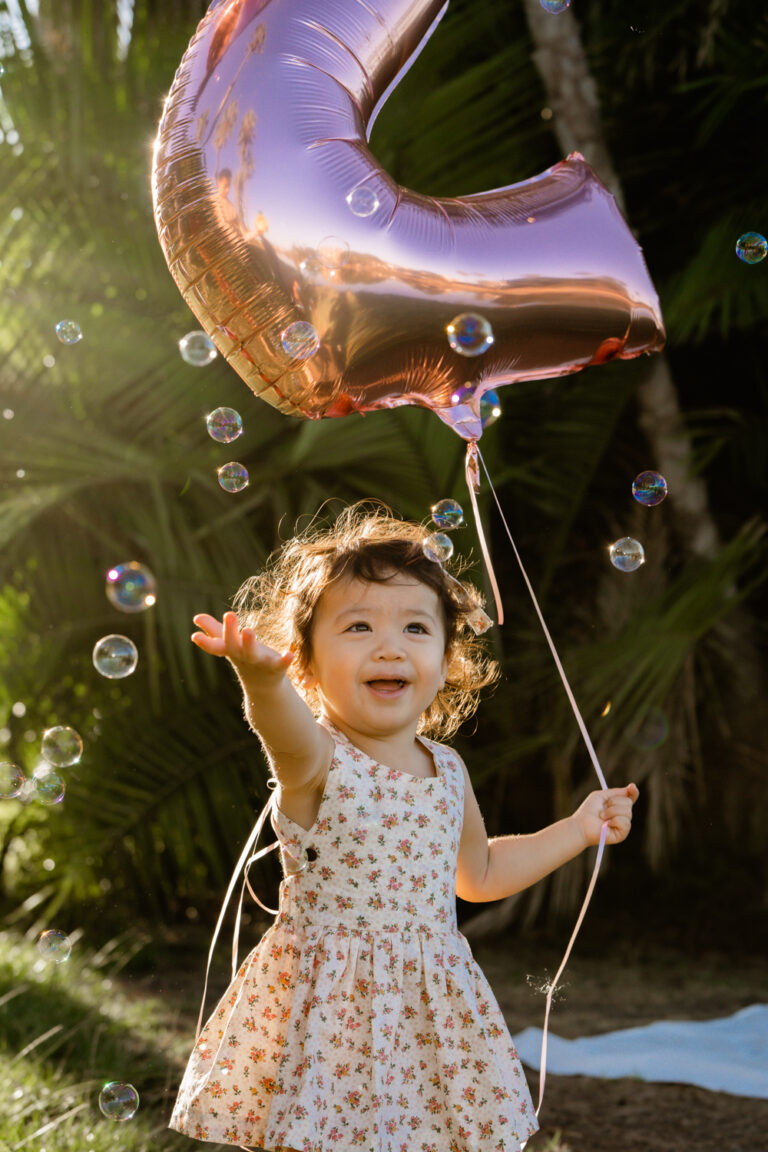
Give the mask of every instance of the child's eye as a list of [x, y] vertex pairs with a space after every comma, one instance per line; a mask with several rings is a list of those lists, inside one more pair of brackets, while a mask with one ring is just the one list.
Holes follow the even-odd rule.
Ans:
[[350, 632], [354, 632], [366, 630], [370, 630], [370, 627], [368, 623], [362, 621], [358, 621], [349, 626], [345, 631]]
[[428, 634], [428, 631], [424, 625], [420, 623], [412, 623], [406, 626], [406, 631], [415, 631], [422, 634]]

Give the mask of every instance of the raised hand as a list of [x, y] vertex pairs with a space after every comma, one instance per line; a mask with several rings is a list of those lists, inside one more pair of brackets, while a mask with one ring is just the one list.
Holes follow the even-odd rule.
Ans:
[[573, 816], [584, 838], [586, 845], [594, 845], [599, 843], [602, 826], [607, 823], [606, 844], [617, 844], [624, 840], [630, 832], [632, 816], [632, 809], [639, 796], [639, 789], [632, 783], [624, 787], [594, 791], [588, 795]]
[[192, 620], [200, 630], [192, 634], [191, 641], [208, 654], [227, 658], [234, 666], [240, 675], [250, 679], [261, 674], [267, 678], [279, 679], [293, 660], [294, 654], [290, 651], [282, 655], [273, 649], [259, 642], [251, 628], [240, 628], [235, 612], [226, 612], [221, 622], [208, 614], [198, 614]]

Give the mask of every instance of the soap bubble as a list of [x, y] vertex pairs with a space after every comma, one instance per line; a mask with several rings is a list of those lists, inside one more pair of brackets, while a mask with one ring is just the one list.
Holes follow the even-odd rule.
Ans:
[[74, 320], [66, 319], [57, 323], [55, 327], [56, 334], [60, 342], [66, 345], [74, 345], [82, 339], [82, 332], [78, 323]]
[[444, 499], [432, 506], [431, 511], [432, 520], [440, 529], [451, 529], [460, 526], [463, 522], [463, 510], [459, 504], [454, 500], [450, 499]]
[[119, 679], [127, 677], [135, 671], [138, 660], [138, 651], [135, 644], [127, 637], [117, 634], [111, 634], [100, 639], [96, 642], [92, 654], [93, 665], [101, 675], [109, 679]]
[[51, 768], [44, 766], [35, 771], [31, 780], [31, 795], [41, 803], [47, 806], [52, 806], [59, 803], [63, 800], [66, 789], [64, 781], [60, 775]]
[[497, 420], [501, 415], [502, 411], [498, 394], [496, 391], [490, 390], [483, 395], [480, 401], [479, 407], [481, 423], [484, 430]]
[[25, 775], [21, 768], [14, 764], [9, 762], [0, 763], [0, 800], [13, 799], [19, 797], [22, 791], [26, 780]]
[[83, 742], [78, 732], [71, 727], [59, 725], [47, 729], [43, 735], [41, 749], [42, 756], [48, 763], [57, 767], [68, 767], [80, 761], [83, 750]]
[[98, 1102], [100, 1110], [105, 1117], [117, 1121], [126, 1121], [132, 1119], [139, 1107], [139, 1095], [135, 1088], [130, 1084], [122, 1082], [110, 1082], [103, 1087], [100, 1093]]
[[655, 706], [648, 709], [642, 717], [628, 728], [626, 733], [628, 741], [635, 749], [642, 751], [651, 751], [661, 746], [667, 739], [669, 732], [669, 723], [666, 715], [661, 708]]
[[346, 201], [354, 215], [363, 218], [368, 217], [374, 214], [378, 208], [380, 204], [378, 197], [373, 189], [367, 186], [363, 185], [355, 189], [346, 197]]
[[437, 532], [431, 534], [424, 539], [422, 546], [424, 554], [430, 560], [438, 563], [446, 561], [450, 559], [454, 550], [454, 546], [450, 537], [441, 532]]
[[736, 245], [736, 253], [743, 262], [750, 264], [760, 263], [768, 253], [768, 242], [764, 236], [755, 232], [747, 232], [738, 239]]
[[571, 0], [540, 0], [541, 7], [547, 12], [553, 14], [559, 14], [565, 11], [570, 6]]
[[245, 489], [249, 483], [249, 476], [246, 468], [241, 463], [232, 461], [221, 466], [217, 471], [218, 481], [221, 487], [226, 491], [232, 493], [237, 493]]
[[57, 963], [64, 963], [69, 959], [72, 948], [71, 942], [65, 933], [54, 929], [43, 931], [37, 941], [36, 946], [39, 953], [45, 960]]
[[320, 345], [319, 337], [315, 328], [311, 323], [304, 321], [296, 321], [285, 328], [281, 333], [280, 338], [283, 349], [291, 359], [308, 360], [316, 353]]
[[129, 613], [142, 612], [156, 603], [157, 586], [155, 578], [151, 571], [145, 566], [135, 560], [114, 566], [108, 571], [106, 577], [106, 594], [111, 603], [120, 610]]
[[183, 360], [193, 366], [205, 366], [211, 363], [216, 357], [217, 353], [216, 346], [207, 334], [201, 330], [196, 330], [188, 333], [179, 340], [179, 349]]
[[619, 570], [625, 572], [636, 571], [645, 561], [644, 547], [636, 540], [629, 537], [624, 537], [611, 544], [609, 551], [611, 563]]
[[667, 495], [667, 487], [666, 480], [657, 471], [647, 471], [639, 474], [632, 483], [632, 493], [635, 500], [647, 507], [654, 507], [663, 501]]
[[236, 410], [228, 407], [219, 407], [206, 416], [206, 427], [211, 438], [221, 443], [229, 443], [241, 436], [243, 425], [242, 418]]
[[457, 315], [450, 323], [446, 329], [450, 346], [456, 352], [467, 357], [479, 356], [488, 350], [494, 341], [493, 331], [489, 322], [482, 316], [476, 313], [467, 312]]

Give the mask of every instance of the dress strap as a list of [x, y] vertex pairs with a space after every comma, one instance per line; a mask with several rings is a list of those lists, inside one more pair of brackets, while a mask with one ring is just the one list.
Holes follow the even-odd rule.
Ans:
[[251, 864], [279, 846], [279, 840], [254, 854], [250, 854], [260, 835], [267, 817], [276, 808], [274, 791], [260, 813], [236, 865], [228, 886], [209, 949], [202, 1000], [196, 1030], [196, 1042], [199, 1037], [201, 1030], [210, 969], [216, 942], [234, 889], [242, 870], [243, 878], [233, 934], [232, 955], [232, 980], [237, 972], [237, 956], [243, 897], [246, 884], [253, 898], [264, 910], [276, 915], [278, 910], [269, 909], [255, 896], [248, 880], [248, 870]]

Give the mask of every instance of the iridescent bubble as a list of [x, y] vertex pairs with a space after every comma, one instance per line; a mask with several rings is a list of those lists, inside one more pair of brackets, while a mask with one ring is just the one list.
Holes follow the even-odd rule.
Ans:
[[99, 1095], [99, 1108], [104, 1116], [115, 1121], [126, 1121], [132, 1119], [139, 1107], [139, 1095], [137, 1091], [131, 1084], [122, 1082], [110, 1082], [103, 1087]]
[[500, 404], [498, 393], [492, 390], [483, 394], [479, 406], [481, 423], [484, 430], [492, 424], [501, 416], [502, 410]]
[[246, 468], [241, 463], [232, 461], [227, 463], [219, 468], [217, 472], [218, 480], [221, 487], [226, 491], [232, 493], [238, 493], [247, 487], [249, 482], [249, 476]]
[[135, 560], [114, 566], [106, 573], [106, 594], [111, 603], [122, 612], [135, 613], [143, 611], [155, 604], [157, 596], [157, 584], [154, 576], [148, 568]]
[[479, 356], [488, 350], [495, 340], [490, 323], [480, 314], [468, 312], [457, 315], [450, 323], [446, 329], [450, 346], [456, 352], [467, 357]]
[[611, 545], [609, 551], [611, 563], [619, 570], [625, 572], [636, 571], [645, 561], [644, 549], [641, 544], [633, 538], [626, 537], [618, 540]]
[[432, 521], [441, 529], [451, 529], [460, 526], [463, 522], [463, 509], [455, 500], [449, 499], [444, 499], [432, 506], [431, 511]]
[[317, 247], [317, 255], [322, 264], [327, 268], [334, 270], [341, 268], [347, 261], [350, 255], [349, 244], [341, 238], [334, 236], [328, 236], [321, 240]]
[[424, 539], [422, 547], [426, 557], [432, 561], [438, 563], [444, 562], [450, 559], [454, 550], [454, 546], [450, 537], [441, 532], [437, 532], [431, 534]]
[[346, 199], [352, 213], [357, 216], [363, 218], [373, 215], [379, 207], [380, 203], [375, 191], [367, 186], [363, 185], [350, 192]]
[[13, 799], [19, 797], [23, 789], [26, 779], [25, 775], [21, 768], [11, 762], [2, 762], [0, 766], [0, 800]]
[[203, 330], [197, 330], [188, 333], [179, 340], [179, 350], [184, 361], [193, 366], [205, 366], [211, 363], [216, 357], [217, 353], [216, 346], [208, 335]]
[[754, 264], [761, 262], [768, 253], [768, 242], [763, 235], [755, 232], [746, 232], [737, 241], [735, 250], [739, 258], [745, 263]]
[[559, 14], [565, 11], [570, 6], [571, 0], [540, 0], [541, 7], [547, 12], [553, 14]]
[[219, 443], [229, 443], [241, 436], [243, 425], [242, 418], [236, 410], [228, 407], [219, 407], [206, 416], [206, 424], [209, 435]]
[[66, 787], [63, 779], [53, 768], [42, 767], [33, 774], [30, 782], [32, 786], [32, 796], [47, 807], [60, 803], [64, 798]]
[[41, 754], [48, 763], [57, 767], [68, 767], [80, 761], [83, 750], [83, 742], [78, 732], [69, 726], [58, 725], [47, 729], [43, 735], [41, 747]]
[[669, 721], [661, 708], [654, 706], [647, 710], [640, 720], [629, 727], [626, 734], [629, 743], [639, 751], [651, 751], [661, 746], [667, 739], [669, 732]]
[[51, 928], [41, 933], [36, 944], [39, 954], [46, 960], [55, 963], [64, 963], [69, 959], [72, 949], [71, 942], [65, 933]]
[[96, 642], [92, 654], [93, 665], [101, 675], [109, 679], [119, 679], [127, 677], [135, 671], [138, 661], [138, 651], [136, 646], [130, 638], [117, 634], [111, 634], [100, 639]]
[[639, 474], [632, 483], [632, 496], [640, 503], [648, 507], [656, 506], [667, 497], [667, 483], [663, 476], [654, 471], [647, 471]]
[[78, 323], [74, 320], [66, 319], [57, 323], [55, 327], [56, 334], [60, 342], [66, 345], [74, 345], [82, 339], [82, 332]]
[[290, 358], [304, 361], [310, 359], [317, 351], [320, 346], [319, 336], [314, 326], [306, 321], [296, 321], [285, 328], [280, 334], [280, 338], [283, 349]]

